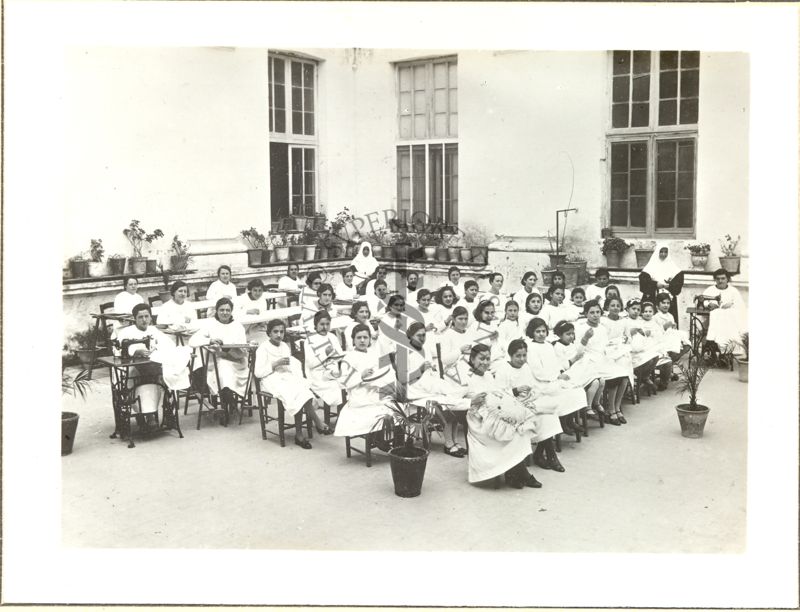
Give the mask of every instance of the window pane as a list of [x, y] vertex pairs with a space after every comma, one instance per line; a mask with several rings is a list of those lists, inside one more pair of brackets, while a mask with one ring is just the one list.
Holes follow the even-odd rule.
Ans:
[[277, 58], [273, 58], [273, 76], [275, 83], [283, 85], [285, 82], [285, 64], [284, 60]]
[[698, 101], [695, 97], [694, 99], [685, 99], [681, 101], [680, 112], [680, 124], [692, 124], [697, 123], [698, 117]]
[[399, 67], [399, 73], [400, 91], [410, 91], [412, 84], [412, 76], [410, 67]]
[[697, 97], [699, 89], [699, 70], [688, 70], [681, 72], [681, 97], [685, 98], [688, 97]]
[[312, 89], [303, 89], [303, 98], [304, 110], [307, 112], [314, 112], [314, 97]]
[[630, 198], [630, 223], [631, 227], [640, 228], [644, 228], [646, 224], [646, 197], [642, 196], [635, 196]]
[[613, 51], [613, 75], [626, 74], [630, 74], [630, 51]]
[[407, 116], [400, 118], [400, 138], [411, 138], [411, 118]]
[[449, 135], [454, 137], [458, 136], [458, 117], [457, 113], [450, 113], [449, 118]]
[[633, 71], [633, 75], [649, 74], [650, 70], [650, 51], [634, 51], [633, 56], [634, 56]]
[[659, 125], [675, 125], [677, 122], [677, 100], [668, 100], [659, 102]]
[[303, 182], [302, 159], [302, 150], [299, 148], [291, 148], [291, 182], [292, 204], [292, 214], [302, 214], [302, 188]]
[[675, 207], [675, 202], [666, 202], [658, 201], [656, 207], [656, 229], [662, 229], [674, 227]]
[[612, 201], [611, 206], [611, 217], [610, 222], [612, 226], [622, 226], [627, 227], [627, 209], [628, 211], [627, 201]]
[[613, 78], [612, 97], [612, 102], [628, 102], [630, 93], [629, 88], [629, 78], [626, 74], [625, 76], [617, 76]]
[[449, 91], [449, 100], [448, 98], [450, 112], [457, 112], [458, 108], [457, 103], [458, 101], [457, 90], [452, 88]]
[[611, 196], [612, 200], [627, 200], [628, 194], [628, 175], [623, 173], [613, 173], [611, 183]]
[[298, 111], [294, 111], [296, 112], [292, 112], [292, 123], [293, 121], [292, 132], [294, 134], [303, 134], [302, 125], [302, 119], [303, 113]]
[[662, 71], [660, 74], [659, 90], [660, 89], [659, 95], [661, 100], [669, 98], [677, 98], [677, 91], [678, 75], [677, 71]]
[[457, 88], [457, 62], [448, 62], [448, 68], [449, 88], [453, 89]]
[[681, 141], [679, 145], [678, 154], [679, 160], [678, 165], [678, 169], [682, 171], [689, 171], [694, 172], [694, 141]]
[[425, 178], [426, 174], [425, 163], [425, 147], [421, 145], [412, 146], [412, 186], [413, 212], [425, 212]]
[[674, 200], [676, 196], [675, 185], [675, 174], [672, 172], [659, 172], [657, 180], [657, 189], [656, 196], [659, 201]]
[[434, 113], [443, 113], [447, 111], [447, 89], [435, 89], [434, 92]]
[[445, 88], [447, 85], [447, 67], [446, 63], [437, 63], [433, 65], [434, 88]]
[[677, 197], [683, 199], [692, 199], [694, 192], [694, 180], [693, 173], [689, 172], [679, 172], [677, 180], [678, 186]]
[[628, 168], [628, 147], [627, 143], [612, 143], [611, 148], [611, 169], [613, 173], [622, 172], [627, 172]]
[[280, 84], [276, 84], [274, 88], [275, 90], [275, 105], [276, 109], [285, 109], [285, 86]]
[[275, 116], [275, 122], [274, 131], [280, 133], [286, 133], [286, 126], [285, 111], [281, 109], [276, 109]]
[[425, 115], [415, 115], [414, 120], [414, 138], [423, 138], [427, 137], [427, 124], [426, 120]]
[[616, 128], [619, 127], [628, 127], [628, 121], [629, 107], [628, 103], [612, 104], [612, 127]]
[[424, 65], [413, 66], [414, 80], [414, 89], [419, 90], [424, 90], [426, 87], [426, 73]]
[[699, 68], [699, 51], [683, 51], [681, 54], [681, 68]]
[[299, 62], [291, 62], [291, 83], [293, 87], [298, 87], [302, 86], [302, 77], [301, 73], [302, 67]]
[[448, 144], [445, 148], [445, 163], [446, 191], [445, 220], [448, 224], [458, 224], [458, 150], [456, 144]]
[[291, 91], [291, 102], [293, 111], [302, 111], [302, 88], [292, 86]]
[[649, 103], [633, 103], [632, 108], [631, 127], [644, 127], [649, 125]]
[[633, 143], [629, 146], [631, 150], [630, 165], [631, 169], [647, 169], [647, 142], [641, 142], [639, 143]]
[[642, 101], [646, 102], [649, 101], [650, 91], [650, 79], [649, 75], [634, 77], [633, 82], [632, 101]]
[[678, 68], [678, 51], [662, 51], [660, 54], [660, 70], [674, 70]]
[[314, 135], [314, 113], [304, 112], [305, 124], [305, 135]]
[[443, 137], [448, 135], [447, 132], [448, 127], [447, 114], [443, 113], [437, 113], [434, 118], [434, 135], [438, 137]]
[[315, 155], [315, 150], [311, 148], [304, 148], [304, 170], [307, 172], [313, 172], [315, 167], [314, 159]]
[[443, 190], [444, 186], [443, 179], [443, 147], [439, 145], [429, 147], [429, 172], [428, 176], [429, 184], [429, 197], [430, 209], [429, 214], [431, 219], [435, 222], [439, 222], [443, 220]]
[[678, 201], [678, 227], [683, 228], [693, 228], [693, 201], [682, 199]]
[[632, 170], [630, 174], [630, 192], [631, 196], [646, 196], [647, 192], [647, 170]]
[[313, 88], [313, 76], [314, 68], [312, 64], [303, 64], [303, 86], [306, 88]]
[[670, 171], [674, 171], [676, 166], [675, 162], [676, 150], [676, 143], [673, 141], [662, 141], [657, 144], [657, 172]]

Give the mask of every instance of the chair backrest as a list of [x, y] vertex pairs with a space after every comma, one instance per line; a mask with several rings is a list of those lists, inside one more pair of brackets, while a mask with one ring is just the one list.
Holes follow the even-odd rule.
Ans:
[[270, 291], [277, 291], [279, 287], [280, 286], [276, 283], [265, 284], [265, 291], [269, 292]]
[[195, 301], [201, 301], [206, 299], [207, 292], [207, 288], [202, 288], [195, 291], [194, 294]]
[[436, 342], [436, 350], [437, 362], [440, 378], [444, 379], [444, 369], [442, 359], [442, 354], [441, 343]]
[[114, 305], [113, 301], [109, 302], [101, 303], [99, 309], [101, 314], [109, 310], [113, 309]]
[[151, 308], [163, 305], [163, 301], [160, 296], [153, 296], [148, 298], [149, 303]]
[[246, 287], [237, 286], [236, 291], [237, 289], [237, 295], [241, 295], [245, 294], [246, 290]]

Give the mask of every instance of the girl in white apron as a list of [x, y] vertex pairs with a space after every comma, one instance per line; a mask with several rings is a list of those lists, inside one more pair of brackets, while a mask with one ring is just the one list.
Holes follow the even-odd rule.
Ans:
[[336, 407], [342, 403], [341, 387], [338, 382], [339, 374], [339, 361], [344, 353], [336, 334], [330, 332], [331, 317], [326, 311], [320, 311], [314, 316], [313, 323], [315, 332], [308, 335], [304, 345], [304, 361], [306, 376], [314, 393], [330, 407]]

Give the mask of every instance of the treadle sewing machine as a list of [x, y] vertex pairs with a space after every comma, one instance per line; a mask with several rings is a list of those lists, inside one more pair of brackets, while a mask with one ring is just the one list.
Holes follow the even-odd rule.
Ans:
[[150, 350], [151, 342], [153, 338], [150, 336], [145, 336], [144, 338], [138, 339], [124, 339], [120, 340], [116, 339], [112, 341], [113, 347], [120, 349], [120, 359], [123, 361], [128, 361], [132, 360], [134, 356], [130, 352], [131, 345], [144, 344], [147, 350]]
[[694, 307], [686, 308], [689, 315], [689, 329], [690, 343], [694, 354], [698, 354], [702, 347], [705, 340], [708, 329], [708, 323], [711, 311], [708, 307], [713, 303], [720, 304], [720, 297], [700, 294], [694, 297]]

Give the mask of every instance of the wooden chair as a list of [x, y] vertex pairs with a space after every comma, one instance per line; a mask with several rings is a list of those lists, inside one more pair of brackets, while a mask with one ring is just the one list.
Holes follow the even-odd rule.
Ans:
[[[296, 355], [301, 364], [302, 368], [303, 376], [307, 378], [304, 349], [305, 340], [299, 339], [297, 342], [297, 350]], [[323, 411], [323, 420], [329, 428], [331, 424], [331, 416], [339, 417], [339, 410], [343, 404], [343, 402], [339, 404], [338, 410], [334, 411], [332, 409], [326, 402]]]
[[[222, 345], [222, 348], [240, 348], [248, 351], [248, 378], [243, 396], [231, 391], [234, 402], [234, 408], [240, 412], [239, 424], [241, 423], [243, 410], [248, 409], [252, 413], [253, 406], [252, 401], [252, 382], [254, 377], [253, 373], [255, 362], [255, 347], [248, 345]], [[219, 410], [223, 410], [223, 426], [227, 427], [230, 417], [227, 406], [219, 407], [221, 402], [218, 394], [212, 394], [207, 386], [200, 394], [198, 407], [197, 430], [200, 429], [203, 414], [215, 414]], [[213, 367], [218, 389], [222, 389], [217, 360], [217, 354], [211, 351], [208, 346], [200, 346], [200, 353], [202, 364], [202, 370], [204, 374], [208, 371], [209, 364]], [[204, 400], [207, 395], [211, 404], [210, 409]]]
[[[95, 324], [92, 342], [92, 350], [91, 361], [89, 366], [88, 379], [91, 380], [95, 362], [99, 353], [111, 354], [111, 339], [114, 327], [97, 317]], [[100, 304], [99, 309], [101, 315], [108, 311], [113, 309], [114, 305], [113, 301]]]
[[[265, 292], [275, 292], [279, 290], [277, 283], [273, 283], [265, 285]], [[270, 309], [275, 309], [277, 306], [277, 298], [269, 298], [267, 301], [267, 307]]]
[[[267, 433], [271, 433], [278, 436], [281, 447], [285, 447], [285, 432], [295, 428], [294, 420], [287, 424], [285, 416], [285, 409], [281, 401], [269, 393], [261, 389], [260, 381], [256, 377], [255, 385], [257, 404], [263, 440], [267, 440]], [[313, 438], [313, 426], [312, 419], [304, 412], [302, 425], [307, 428], [307, 433], [309, 438]], [[268, 411], [272, 400], [275, 400], [277, 408], [277, 416], [271, 416]], [[272, 421], [277, 421], [278, 427], [277, 431], [270, 430], [268, 426]]]
[[152, 296], [148, 298], [148, 299], [150, 307], [153, 308], [157, 306], [161, 306], [163, 305], [163, 301], [160, 296]]

